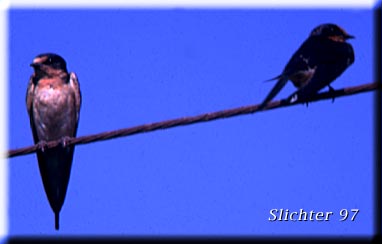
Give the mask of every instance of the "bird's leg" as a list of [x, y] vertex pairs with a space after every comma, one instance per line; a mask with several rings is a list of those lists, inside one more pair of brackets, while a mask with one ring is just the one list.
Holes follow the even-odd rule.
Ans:
[[38, 142], [37, 145], [37, 149], [42, 151], [43, 153], [47, 147], [47, 142], [43, 140], [42, 140]]
[[332, 96], [332, 104], [334, 102], [335, 98], [334, 93], [335, 95], [335, 90], [332, 86], [328, 85], [329, 91], [329, 92]]
[[61, 144], [63, 148], [67, 147], [68, 142], [70, 141], [70, 137], [69, 136], [65, 136], [61, 138]]

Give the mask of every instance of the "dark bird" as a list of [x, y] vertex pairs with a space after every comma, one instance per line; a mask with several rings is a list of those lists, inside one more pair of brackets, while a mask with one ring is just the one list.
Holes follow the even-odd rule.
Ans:
[[331, 91], [335, 90], [329, 85], [333, 81], [345, 71], [354, 61], [354, 52], [352, 46], [345, 41], [355, 37], [350, 35], [342, 28], [334, 24], [322, 24], [312, 30], [310, 35], [293, 55], [283, 70], [282, 74], [272, 79], [278, 81], [260, 106], [259, 110], [263, 109], [277, 94], [285, 85], [289, 79], [295, 84], [293, 85], [299, 89], [288, 98], [288, 102], [292, 103], [298, 100], [303, 101], [309, 98], [327, 85]]
[[[72, 72], [68, 73], [65, 60], [57, 54], [49, 53], [45, 53], [37, 56], [31, 65], [35, 71], [30, 78], [27, 91], [26, 101], [27, 109], [30, 119], [30, 123], [35, 143], [39, 145], [37, 156], [39, 167], [45, 191], [51, 207], [55, 215], [55, 229], [59, 230], [59, 214], [65, 199], [69, 180], [74, 151], [74, 145], [67, 146], [66, 142], [69, 137], [75, 137], [77, 131], [81, 101], [81, 95], [78, 80], [76, 74]], [[52, 148], [45, 148], [47, 141], [62, 140], [62, 144]]]

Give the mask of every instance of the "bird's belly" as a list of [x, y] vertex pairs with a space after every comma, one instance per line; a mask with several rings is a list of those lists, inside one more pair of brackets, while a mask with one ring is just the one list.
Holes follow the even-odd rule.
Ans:
[[35, 122], [36, 130], [39, 140], [43, 140], [47, 141], [60, 139], [65, 136], [74, 136], [75, 128], [75, 111], [73, 98], [66, 91], [50, 88], [36, 90], [33, 107], [34, 121]]

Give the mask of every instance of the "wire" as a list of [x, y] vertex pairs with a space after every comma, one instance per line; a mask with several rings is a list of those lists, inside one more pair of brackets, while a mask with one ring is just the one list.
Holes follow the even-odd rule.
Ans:
[[[65, 145], [77, 145], [90, 143], [98, 141], [102, 141], [141, 133], [181, 126], [204, 122], [241, 115], [254, 113], [259, 111], [259, 104], [255, 105], [252, 105], [229, 109], [192, 116], [179, 118], [158, 122], [151, 123], [137, 126], [104, 132], [96, 134], [65, 139]], [[381, 89], [380, 82], [370, 83], [336, 90], [317, 94], [313, 97], [306, 101], [298, 101], [294, 103], [290, 103], [286, 100], [280, 100], [269, 103], [262, 111], [295, 105], [308, 102], [312, 102], [327, 99], [333, 99], [338, 97], [347, 96], [379, 89]], [[13, 157], [29, 154], [35, 152], [36, 150], [40, 150], [40, 145], [36, 144], [36, 145], [26, 147], [18, 149], [9, 150], [6, 156], [10, 158]], [[51, 148], [63, 143], [63, 140], [49, 141], [44, 146], [44, 148]]]

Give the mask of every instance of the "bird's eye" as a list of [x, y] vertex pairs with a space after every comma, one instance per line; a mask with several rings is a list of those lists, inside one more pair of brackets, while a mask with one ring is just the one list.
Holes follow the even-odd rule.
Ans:
[[44, 64], [52, 64], [52, 58], [51, 57], [47, 59], [44, 61]]

